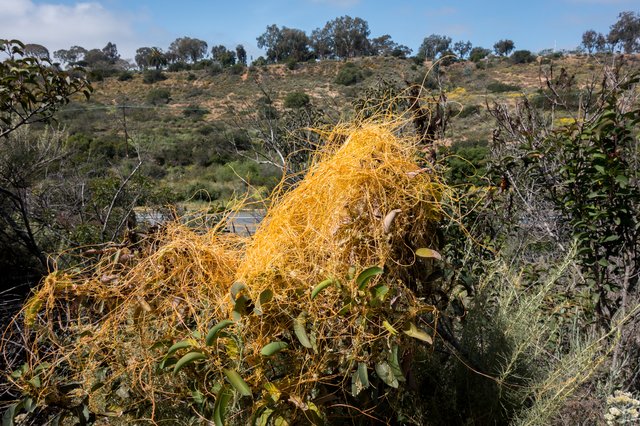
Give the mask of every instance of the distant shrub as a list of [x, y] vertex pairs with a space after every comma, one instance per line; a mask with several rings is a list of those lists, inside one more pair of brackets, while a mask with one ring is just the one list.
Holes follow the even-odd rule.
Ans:
[[176, 62], [171, 64], [170, 64], [167, 69], [168, 71], [173, 72], [183, 71], [190, 70], [192, 69], [191, 65], [188, 64], [184, 62]]
[[166, 75], [159, 70], [146, 70], [143, 74], [143, 82], [147, 84], [152, 84], [156, 82], [165, 80], [167, 79]]
[[352, 63], [346, 63], [340, 70], [336, 76], [335, 83], [347, 86], [358, 83], [358, 82], [363, 81], [365, 77], [362, 71], [359, 67]]
[[259, 56], [258, 58], [253, 61], [252, 66], [259, 67], [267, 65], [267, 61], [266, 60], [263, 56]]
[[193, 81], [197, 79], [197, 76], [195, 74], [191, 73], [189, 73], [186, 78], [187, 81]]
[[459, 118], [465, 118], [470, 116], [479, 114], [481, 110], [481, 109], [480, 105], [465, 105], [458, 115]]
[[514, 91], [520, 91], [521, 89], [520, 87], [516, 85], [512, 85], [500, 82], [492, 82], [487, 85], [487, 90], [493, 93], [498, 93]]
[[223, 68], [221, 64], [217, 62], [214, 62], [206, 68], [207, 73], [211, 76], [213, 76], [219, 74], [223, 71]]
[[202, 119], [203, 116], [209, 113], [210, 112], [206, 109], [198, 105], [192, 104], [188, 106], [183, 110], [183, 115], [186, 117], [196, 120]]
[[128, 81], [133, 79], [133, 73], [129, 71], [123, 71], [119, 74], [118, 79], [118, 81]]
[[158, 88], [156, 89], [151, 89], [147, 94], [146, 99], [148, 103], [155, 105], [167, 104], [171, 99], [171, 94], [169, 90], [164, 88]]
[[288, 69], [291, 70], [295, 70], [297, 67], [297, 62], [295, 58], [291, 57], [289, 57], [286, 61], [285, 63]]
[[488, 49], [480, 47], [476, 47], [472, 49], [470, 53], [469, 58], [472, 62], [476, 62], [476, 63], [485, 58], [492, 52]]
[[513, 52], [510, 59], [513, 64], [524, 64], [533, 62], [536, 60], [536, 56], [532, 54], [529, 50], [518, 50]]
[[310, 102], [310, 98], [306, 93], [297, 91], [287, 94], [284, 101], [284, 106], [287, 108], [301, 108], [307, 106]]
[[233, 75], [239, 75], [244, 73], [245, 67], [244, 65], [240, 63], [236, 63], [236, 64], [230, 66], [229, 69], [230, 73]]

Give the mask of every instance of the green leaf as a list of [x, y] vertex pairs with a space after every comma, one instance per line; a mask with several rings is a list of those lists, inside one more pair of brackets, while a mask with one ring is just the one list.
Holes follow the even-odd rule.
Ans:
[[375, 369], [376, 373], [384, 383], [393, 388], [398, 388], [399, 382], [395, 376], [391, 368], [387, 362], [382, 361], [375, 365]]
[[404, 383], [405, 379], [400, 366], [398, 352], [398, 345], [394, 344], [391, 349], [388, 360], [393, 373], [397, 380]]
[[433, 341], [431, 335], [420, 329], [416, 327], [413, 322], [408, 322], [408, 329], [402, 331], [409, 336], [425, 342], [432, 345]]
[[223, 371], [226, 377], [233, 387], [243, 396], [253, 396], [250, 388], [237, 371], [229, 369], [224, 369]]
[[19, 412], [22, 406], [22, 402], [18, 402], [8, 406], [7, 410], [3, 413], [2, 420], [2, 426], [14, 426], [14, 419], [17, 412]]
[[356, 280], [356, 284], [359, 290], [364, 290], [371, 279], [377, 275], [381, 275], [384, 271], [382, 267], [374, 266], [368, 268], [364, 270], [357, 276]]
[[241, 291], [246, 290], [247, 288], [245, 284], [238, 282], [236, 282], [231, 285], [230, 290], [231, 296], [234, 301], [236, 300]]
[[186, 366], [198, 360], [205, 359], [206, 355], [201, 352], [192, 351], [186, 354], [176, 362], [173, 372], [176, 373], [185, 366]]
[[385, 296], [389, 291], [389, 287], [383, 284], [379, 284], [370, 289], [370, 291], [372, 296], [371, 305], [374, 307], [380, 306], [384, 300]]
[[266, 289], [260, 293], [258, 300], [255, 307], [254, 308], [254, 313], [257, 315], [261, 315], [263, 314], [262, 305], [266, 304], [272, 300], [274, 294], [272, 290], [270, 289]]
[[214, 405], [214, 424], [217, 426], [224, 426], [224, 421], [226, 413], [227, 406], [233, 395], [232, 391], [226, 386], [221, 389], [216, 398]]
[[261, 350], [261, 355], [269, 357], [288, 347], [288, 343], [280, 341], [276, 341], [268, 344], [264, 346]]
[[300, 314], [298, 317], [293, 320], [293, 326], [295, 335], [303, 346], [310, 349], [313, 349], [313, 346], [307, 334], [305, 325], [306, 321], [304, 317], [304, 314]]
[[438, 260], [442, 260], [440, 253], [432, 249], [426, 248], [420, 248], [416, 250], [415, 254], [420, 257], [427, 258], [433, 258]]
[[211, 328], [207, 334], [206, 339], [205, 337], [205, 342], [208, 347], [213, 345], [221, 330], [235, 323], [234, 321], [226, 319], [220, 322]]
[[334, 284], [335, 280], [331, 278], [330, 278], [323, 281], [314, 287], [311, 293], [311, 300], [312, 300], [323, 290], [329, 286], [333, 284]]
[[197, 345], [195, 341], [191, 339], [186, 339], [188, 340], [184, 340], [177, 342], [171, 346], [165, 355], [165, 357], [169, 357], [170, 356], [177, 351], [181, 349], [188, 348]]

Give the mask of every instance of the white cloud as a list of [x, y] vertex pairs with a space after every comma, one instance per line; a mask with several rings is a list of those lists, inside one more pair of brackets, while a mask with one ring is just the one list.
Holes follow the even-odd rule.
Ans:
[[0, 0], [0, 37], [18, 39], [27, 43], [37, 43], [46, 46], [51, 52], [62, 48], [66, 49], [74, 45], [79, 45], [88, 49], [103, 47], [110, 41], [116, 44], [123, 58], [132, 58], [137, 44], [132, 20], [122, 16], [117, 16], [97, 2], [78, 2], [72, 5], [67, 5], [51, 2], [37, 4], [30, 0]]

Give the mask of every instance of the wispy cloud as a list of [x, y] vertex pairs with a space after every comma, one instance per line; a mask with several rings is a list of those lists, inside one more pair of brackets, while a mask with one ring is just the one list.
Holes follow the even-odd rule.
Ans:
[[131, 20], [125, 17], [116, 15], [97, 2], [78, 2], [72, 5], [66, 5], [52, 2], [35, 4], [32, 0], [0, 0], [0, 25], [3, 37], [20, 39], [25, 42], [42, 44], [52, 51], [62, 48], [68, 48], [73, 45], [80, 45], [88, 49], [95, 48], [102, 48], [109, 41], [116, 43], [123, 57], [128, 56], [135, 50], [131, 44], [135, 42], [136, 37]]

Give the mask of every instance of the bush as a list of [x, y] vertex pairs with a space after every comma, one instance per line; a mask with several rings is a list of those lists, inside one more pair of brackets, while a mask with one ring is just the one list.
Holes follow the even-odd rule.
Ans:
[[153, 105], [157, 105], [166, 104], [170, 102], [171, 98], [171, 94], [169, 90], [164, 88], [158, 88], [156, 89], [151, 89], [148, 93], [146, 97], [147, 102]]
[[292, 92], [288, 94], [285, 98], [284, 103], [285, 108], [301, 108], [309, 105], [310, 101], [310, 97], [306, 93], [302, 92], [296, 92]]
[[480, 114], [481, 110], [481, 109], [480, 105], [465, 105], [458, 115], [458, 118], [465, 118], [474, 115]]
[[487, 90], [493, 93], [500, 93], [514, 91], [520, 91], [521, 89], [519, 86], [513, 85], [508, 84], [500, 82], [492, 82], [487, 85]]
[[183, 115], [186, 117], [191, 118], [195, 120], [199, 120], [203, 118], [203, 116], [209, 113], [209, 111], [208, 110], [201, 107], [198, 105], [192, 104], [188, 106], [183, 110]]
[[133, 79], [133, 73], [129, 71], [122, 71], [118, 77], [118, 81], [128, 81]]
[[297, 62], [295, 58], [291, 57], [289, 57], [286, 61], [285, 63], [288, 69], [291, 70], [295, 70], [297, 67]]
[[170, 64], [167, 69], [168, 71], [173, 72], [191, 70], [192, 68], [190, 65], [184, 62], [176, 62], [171, 64]]
[[237, 63], [229, 67], [229, 69], [231, 74], [234, 75], [239, 75], [244, 73], [245, 67], [244, 65], [240, 63]]
[[187, 81], [193, 81], [197, 79], [196, 75], [192, 73], [189, 73], [186, 78]]
[[365, 77], [362, 71], [359, 67], [352, 63], [346, 63], [341, 69], [336, 76], [335, 83], [347, 86], [358, 83], [358, 82], [363, 81]]
[[159, 70], [146, 70], [143, 74], [143, 82], [147, 84], [152, 84], [156, 82], [163, 81], [167, 79], [166, 75]]
[[524, 64], [533, 62], [537, 59], [536, 58], [529, 50], [517, 50], [511, 55], [510, 59], [513, 64]]

